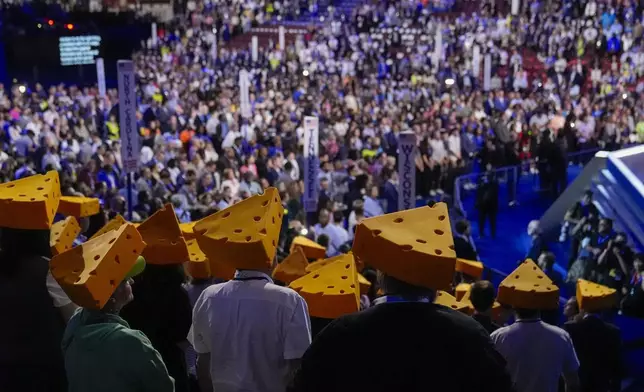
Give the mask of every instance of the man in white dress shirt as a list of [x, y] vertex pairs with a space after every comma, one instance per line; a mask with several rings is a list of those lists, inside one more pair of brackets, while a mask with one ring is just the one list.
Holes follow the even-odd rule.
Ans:
[[558, 392], [559, 377], [563, 376], [567, 392], [575, 392], [579, 390], [579, 383], [578, 370], [580, 365], [571, 339], [568, 333], [562, 329], [545, 323], [540, 318], [539, 310], [515, 309], [516, 315], [516, 322], [509, 326], [501, 328], [491, 334], [491, 338], [496, 348], [505, 358], [507, 362], [507, 368], [511, 375], [517, 392]]

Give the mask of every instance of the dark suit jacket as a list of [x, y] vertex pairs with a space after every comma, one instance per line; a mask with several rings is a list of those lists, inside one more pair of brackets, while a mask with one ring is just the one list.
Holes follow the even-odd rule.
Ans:
[[620, 391], [622, 374], [621, 337], [620, 331], [617, 327], [594, 316], [589, 316], [578, 322], [567, 322], [563, 328], [570, 334], [580, 363], [579, 373], [582, 392], [604, 392], [608, 391], [615, 392]]
[[478, 256], [477, 253], [471, 244], [463, 238], [455, 235], [454, 240], [454, 245], [456, 256], [463, 259], [470, 260], [478, 260]]

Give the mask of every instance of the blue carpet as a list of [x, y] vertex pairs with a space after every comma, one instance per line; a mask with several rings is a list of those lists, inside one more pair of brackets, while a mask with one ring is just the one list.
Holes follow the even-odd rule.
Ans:
[[[485, 231], [486, 236], [481, 237], [478, 228], [478, 214], [474, 206], [476, 190], [463, 193], [462, 197], [463, 207], [472, 226], [472, 233], [481, 260], [489, 267], [508, 275], [516, 266], [518, 262], [523, 260], [529, 249], [531, 240], [526, 231], [529, 222], [540, 218], [554, 201], [551, 195], [536, 191], [536, 179], [534, 175], [526, 174], [519, 179], [517, 187], [517, 200], [519, 204], [513, 207], [509, 207], [508, 189], [505, 183], [500, 183], [500, 208], [497, 217], [497, 238], [491, 239], [489, 226], [486, 226]], [[565, 277], [568, 260], [568, 244], [548, 243], [549, 248], [556, 256], [556, 270]], [[580, 172], [582, 168], [578, 166], [570, 166], [568, 171], [569, 183], [573, 181]], [[563, 294], [567, 290], [561, 290]]]

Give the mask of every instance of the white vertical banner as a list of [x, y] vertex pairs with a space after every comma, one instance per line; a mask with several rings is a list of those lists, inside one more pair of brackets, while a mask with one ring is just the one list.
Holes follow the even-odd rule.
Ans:
[[279, 26], [279, 48], [281, 51], [285, 51], [285, 27], [283, 26]]
[[520, 4], [520, 0], [512, 0], [511, 5], [511, 14], [514, 15], [518, 15], [519, 13]]
[[488, 52], [484, 57], [484, 70], [483, 91], [487, 91], [491, 90], [491, 66], [492, 68], [491, 60], [491, 56]]
[[102, 58], [96, 58], [96, 63], [97, 81], [98, 87], [99, 97], [104, 98], [106, 95], [105, 71], [104, 66], [104, 59]]
[[151, 25], [151, 43], [153, 47], [156, 47], [157, 45], [157, 24], [153, 22]]
[[258, 60], [258, 37], [256, 36], [252, 36], [251, 45], [251, 50], [252, 60], [253, 62], [257, 62]]
[[442, 25], [439, 24], [435, 35], [434, 42], [433, 65], [437, 70], [442, 59], [443, 46], [442, 31]]
[[242, 69], [239, 73], [240, 102], [240, 109], [242, 117], [247, 118], [251, 118], [251, 107], [250, 103], [249, 90], [250, 84], [248, 71]]
[[310, 212], [316, 212], [317, 210], [319, 185], [318, 180], [318, 175], [319, 165], [318, 161], [319, 149], [319, 122], [317, 117], [307, 116], [304, 119], [304, 156], [305, 160], [304, 181], [304, 193], [303, 202], [305, 211]]
[[398, 202], [398, 211], [416, 208], [416, 167], [415, 163], [416, 147], [416, 136], [414, 132], [403, 132], [399, 134], [398, 153], [398, 173], [399, 177]]
[[473, 48], [472, 65], [472, 72], [475, 79], [480, 80], [480, 68], [481, 56], [480, 47], [478, 44], [474, 44]]
[[129, 60], [120, 60], [117, 62], [118, 80], [120, 127], [121, 151], [123, 167], [126, 173], [132, 173], [137, 171], [140, 153], [140, 138], [137, 126], [136, 107], [135, 76], [134, 63]]

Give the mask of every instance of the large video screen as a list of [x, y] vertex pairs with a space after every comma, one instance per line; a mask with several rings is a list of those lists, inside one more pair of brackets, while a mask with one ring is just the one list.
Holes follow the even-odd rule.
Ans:
[[100, 56], [101, 38], [99, 35], [83, 35], [79, 36], [65, 36], [59, 38], [59, 50], [60, 66], [69, 66], [95, 64], [95, 59]]

